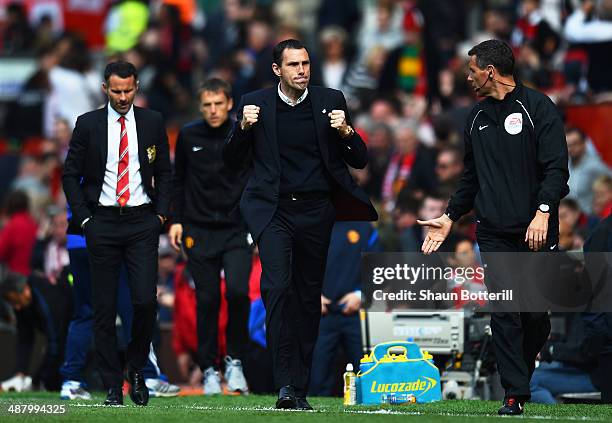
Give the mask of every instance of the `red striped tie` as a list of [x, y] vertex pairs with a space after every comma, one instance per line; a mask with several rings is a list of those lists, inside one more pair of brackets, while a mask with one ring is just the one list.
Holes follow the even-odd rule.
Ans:
[[128, 140], [127, 131], [125, 123], [125, 117], [121, 116], [119, 119], [121, 126], [121, 130], [119, 152], [119, 158], [117, 178], [116, 199], [120, 206], [122, 207], [126, 205], [130, 197], [129, 186], [129, 169], [128, 165], [129, 163]]

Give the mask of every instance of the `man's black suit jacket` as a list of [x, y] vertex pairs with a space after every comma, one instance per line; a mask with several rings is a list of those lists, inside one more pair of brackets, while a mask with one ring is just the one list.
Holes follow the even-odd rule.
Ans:
[[[281, 167], [276, 125], [276, 110], [278, 98], [277, 86], [243, 95], [238, 108], [238, 118], [228, 137], [224, 150], [224, 159], [227, 165], [236, 168], [245, 165], [251, 165], [251, 174], [241, 197], [239, 205], [241, 213], [248, 226], [253, 238], [257, 240], [274, 215], [278, 203]], [[347, 139], [342, 139], [336, 130], [330, 126], [329, 111], [343, 109], [348, 114], [345, 100], [341, 91], [311, 85], [308, 93], [312, 106], [317, 139], [325, 166], [332, 178], [332, 198], [336, 211], [336, 220], [357, 220], [376, 221], [378, 216], [367, 195], [353, 180], [347, 168], [347, 164], [355, 168], [364, 168], [367, 163], [367, 149], [361, 137], [356, 133]], [[245, 105], [256, 105], [260, 107], [258, 122], [248, 131], [241, 131], [242, 110]]]
[[[98, 204], [103, 184], [108, 154], [108, 106], [103, 108], [83, 114], [77, 120], [64, 166], [63, 179], [63, 188], [72, 214], [67, 233], [82, 234], [81, 224], [84, 220], [93, 215]], [[167, 217], [169, 209], [171, 181], [171, 169], [168, 142], [163, 119], [160, 113], [134, 106], [134, 113], [138, 142], [138, 152], [142, 182], [145, 191], [153, 203], [157, 214]]]

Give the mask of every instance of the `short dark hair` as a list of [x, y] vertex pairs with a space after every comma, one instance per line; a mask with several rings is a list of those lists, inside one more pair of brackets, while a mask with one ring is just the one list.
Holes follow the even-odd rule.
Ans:
[[223, 92], [227, 99], [232, 99], [232, 88], [230, 84], [224, 80], [217, 78], [210, 78], [201, 84], [198, 93], [198, 100], [204, 92], [215, 92], [213, 93]]
[[280, 66], [281, 66], [283, 57], [283, 53], [285, 49], [298, 49], [296, 50], [304, 49], [308, 52], [307, 48], [305, 46], [301, 41], [294, 39], [287, 39], [282, 41], [275, 45], [272, 52], [273, 58], [273, 62]]
[[482, 42], [468, 51], [469, 56], [476, 55], [476, 62], [479, 68], [483, 69], [487, 66], [492, 65], [499, 71], [501, 75], [506, 76], [513, 75], [515, 62], [512, 50], [508, 44], [503, 41], [495, 39], [491, 39]]
[[463, 151], [459, 146], [453, 145], [448, 145], [448, 146], [441, 147], [438, 153], [438, 156], [443, 153], [445, 153], [449, 152], [454, 155], [461, 160], [463, 157]]
[[581, 212], [581, 209], [577, 201], [571, 198], [565, 198], [560, 201], [560, 206], [564, 206], [576, 212]]
[[0, 295], [5, 296], [10, 293], [14, 293], [21, 294], [25, 288], [27, 284], [27, 277], [21, 274], [11, 271], [7, 269], [3, 269], [0, 275]]
[[586, 133], [579, 128], [574, 126], [568, 126], [565, 130], [565, 132], [566, 136], [572, 133], [577, 133], [583, 143], [586, 142]]
[[19, 212], [25, 212], [29, 211], [30, 203], [29, 197], [25, 192], [20, 190], [16, 190], [8, 194], [5, 200], [5, 212], [9, 217]]
[[449, 200], [449, 198], [441, 192], [440, 192], [436, 190], [430, 190], [432, 191], [427, 191], [423, 197], [421, 204], [421, 208], [423, 205], [425, 200], [428, 199], [445, 202]]
[[104, 75], [104, 80], [108, 83], [111, 75], [115, 75], [123, 79], [134, 75], [134, 80], [138, 80], [138, 75], [137, 71], [135, 67], [132, 63], [125, 61], [119, 61], [109, 62], [105, 68]]

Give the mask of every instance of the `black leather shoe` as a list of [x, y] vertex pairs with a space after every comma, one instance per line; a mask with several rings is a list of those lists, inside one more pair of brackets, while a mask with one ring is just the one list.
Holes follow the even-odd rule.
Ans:
[[296, 409], [300, 410], [304, 410], [311, 411], [313, 410], [312, 406], [307, 401], [306, 397], [303, 397], [299, 396], [301, 397], [296, 397]]
[[517, 399], [513, 397], [509, 397], [504, 400], [504, 404], [498, 411], [498, 415], [519, 415], [523, 414], [524, 406], [524, 402]]
[[294, 386], [288, 385], [280, 388], [276, 405], [276, 409], [296, 409], [297, 405], [296, 404], [296, 400]]
[[113, 406], [118, 406], [123, 405], [123, 394], [121, 388], [110, 388], [108, 392], [107, 396], [104, 402], [104, 405]]
[[128, 381], [130, 385], [130, 389], [129, 394], [133, 402], [137, 405], [145, 406], [148, 404], [149, 396], [149, 392], [148, 388], [145, 383], [144, 377], [142, 373], [133, 371], [128, 371]]

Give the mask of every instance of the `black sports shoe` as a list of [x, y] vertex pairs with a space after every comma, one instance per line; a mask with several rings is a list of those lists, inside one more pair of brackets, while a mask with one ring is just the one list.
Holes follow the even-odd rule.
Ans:
[[513, 397], [509, 397], [504, 400], [504, 404], [498, 411], [498, 415], [519, 415], [523, 414], [524, 402], [517, 399]]
[[294, 386], [288, 385], [280, 388], [276, 405], [276, 409], [296, 409], [296, 400]]
[[107, 396], [103, 404], [109, 406], [119, 406], [123, 405], [123, 396], [122, 389], [119, 387], [115, 388], [109, 388]]
[[301, 410], [312, 411], [313, 409], [311, 405], [307, 401], [306, 397], [296, 396], [295, 401], [296, 399], [296, 409]]

